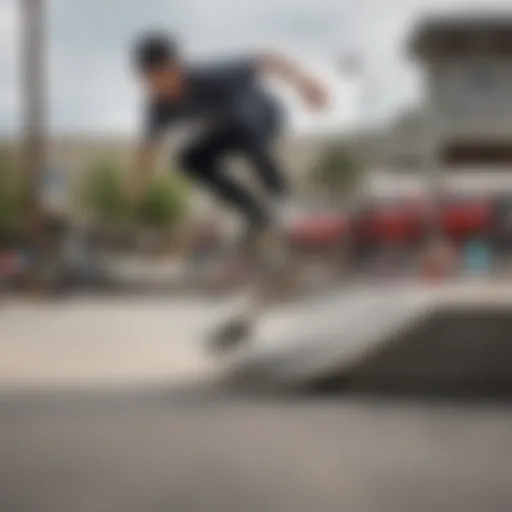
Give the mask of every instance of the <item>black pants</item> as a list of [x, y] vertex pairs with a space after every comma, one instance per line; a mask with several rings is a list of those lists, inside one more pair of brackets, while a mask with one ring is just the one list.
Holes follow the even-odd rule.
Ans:
[[225, 165], [225, 158], [231, 156], [239, 156], [244, 157], [256, 174], [268, 195], [275, 197], [282, 195], [287, 189], [284, 176], [276, 162], [271, 149], [272, 138], [259, 135], [248, 130], [235, 127], [229, 127], [204, 133], [189, 143], [181, 153], [180, 164], [184, 172], [191, 178], [209, 189], [219, 198], [234, 208], [243, 215], [250, 226], [262, 227], [268, 222], [268, 214], [265, 209], [249, 190], [226, 172]]

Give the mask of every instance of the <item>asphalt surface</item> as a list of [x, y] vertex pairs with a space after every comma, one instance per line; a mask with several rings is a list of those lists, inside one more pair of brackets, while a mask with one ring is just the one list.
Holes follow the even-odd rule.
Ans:
[[217, 391], [182, 393], [156, 389], [142, 393], [7, 397], [0, 401], [0, 511], [5, 512], [65, 512], [272, 511], [421, 512], [425, 511], [508, 512], [512, 509], [512, 409], [505, 404], [406, 402], [344, 396], [291, 398], [235, 396]]

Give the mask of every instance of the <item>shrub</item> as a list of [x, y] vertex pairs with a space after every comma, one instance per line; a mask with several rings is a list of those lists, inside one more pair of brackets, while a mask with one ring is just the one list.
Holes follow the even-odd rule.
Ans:
[[128, 209], [128, 204], [123, 184], [122, 170], [112, 162], [101, 162], [94, 165], [88, 173], [86, 177], [83, 196], [85, 201], [85, 209], [99, 220], [105, 222], [114, 222], [122, 220], [127, 217]]
[[0, 244], [4, 245], [16, 235], [20, 228], [22, 209], [22, 203], [19, 189], [14, 178], [14, 165], [12, 160], [7, 153], [3, 152], [0, 155]]
[[152, 228], [167, 229], [174, 229], [184, 217], [187, 211], [188, 203], [188, 191], [185, 185], [177, 176], [166, 174], [166, 175], [155, 178], [149, 185], [146, 193], [142, 200], [137, 212], [137, 218], [143, 226]]
[[313, 185], [327, 191], [331, 194], [344, 196], [353, 193], [361, 183], [363, 175], [363, 167], [353, 152], [343, 146], [328, 146], [323, 152], [313, 169], [311, 170], [310, 179]]

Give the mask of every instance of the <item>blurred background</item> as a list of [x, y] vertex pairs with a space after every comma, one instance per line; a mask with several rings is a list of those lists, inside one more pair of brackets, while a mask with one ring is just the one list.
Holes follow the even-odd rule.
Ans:
[[[512, 437], [511, 417], [512, 259], [512, 2], [441, 0], [186, 0], [0, 0], [0, 409], [0, 511], [261, 510], [435, 511], [511, 511]], [[289, 128], [277, 147], [294, 189], [283, 209], [282, 230], [298, 269], [293, 298], [272, 306], [250, 347], [223, 358], [210, 355], [203, 344], [209, 330], [231, 310], [249, 276], [233, 269], [227, 253], [238, 226], [228, 210], [188, 182], [171, 156], [183, 137], [168, 136], [157, 173], [136, 210], [126, 198], [144, 99], [129, 64], [134, 36], [155, 27], [178, 34], [190, 59], [202, 62], [264, 50], [280, 51], [320, 77], [332, 95], [327, 112], [311, 114], [283, 84], [268, 82], [287, 108]], [[233, 161], [231, 171], [251, 182], [242, 162]]]
[[[458, 262], [449, 271], [461, 274], [505, 272], [507, 267], [508, 195], [508, 14], [477, 5], [461, 8], [456, 2], [389, 4], [339, 2], [313, 6], [303, 3], [278, 6], [226, 4], [230, 17], [217, 7], [156, 2], [141, 10], [136, 4], [71, 6], [57, 1], [39, 2], [1, 1], [3, 53], [0, 233], [4, 287], [14, 291], [25, 285], [27, 274], [47, 291], [127, 286], [134, 280], [148, 282], [162, 271], [170, 288], [187, 280], [200, 268], [211, 275], [213, 263], [219, 264], [219, 248], [234, 225], [229, 213], [186, 183], [168, 156], [179, 142], [179, 134], [168, 139], [168, 150], [162, 152], [161, 170], [138, 212], [131, 211], [125, 193], [140, 125], [141, 94], [130, 68], [129, 52], [135, 33], [162, 25], [181, 35], [189, 58], [200, 61], [271, 48], [294, 58], [324, 80], [332, 96], [332, 107], [323, 115], [313, 115], [281, 84], [267, 84], [281, 96], [289, 114], [289, 129], [279, 151], [295, 188], [284, 215], [288, 238], [297, 251], [321, 253], [325, 257], [347, 252], [354, 257], [336, 261], [339, 272], [421, 273], [426, 240], [433, 230], [441, 232]], [[234, 162], [233, 171], [244, 176], [243, 164]]]

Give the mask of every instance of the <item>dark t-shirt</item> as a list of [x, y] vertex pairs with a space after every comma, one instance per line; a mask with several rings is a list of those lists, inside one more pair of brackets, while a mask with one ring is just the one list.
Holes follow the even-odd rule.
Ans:
[[255, 61], [246, 59], [187, 69], [185, 73], [185, 84], [183, 96], [176, 100], [156, 100], [150, 101], [147, 109], [145, 125], [145, 134], [147, 139], [152, 141], [159, 138], [169, 128], [180, 122], [199, 122], [203, 130], [213, 130], [227, 128], [245, 129], [250, 135], [257, 137], [272, 137], [280, 127], [282, 117], [279, 106], [273, 97], [261, 87]]

